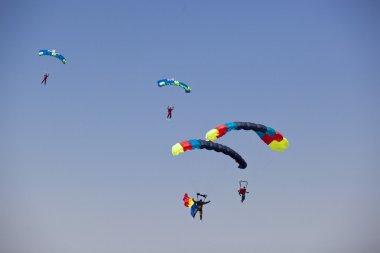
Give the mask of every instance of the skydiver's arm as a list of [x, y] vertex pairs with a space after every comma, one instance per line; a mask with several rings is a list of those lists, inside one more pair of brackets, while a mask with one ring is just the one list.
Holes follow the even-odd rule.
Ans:
[[203, 204], [207, 204], [211, 202], [212, 201], [206, 201], [208, 202], [204, 202]]

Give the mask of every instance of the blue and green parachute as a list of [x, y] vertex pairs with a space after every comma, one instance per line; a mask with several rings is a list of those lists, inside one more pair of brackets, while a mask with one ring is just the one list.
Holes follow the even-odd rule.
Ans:
[[191, 88], [189, 86], [182, 82], [172, 79], [162, 79], [157, 81], [158, 87], [164, 87], [162, 86], [172, 85], [180, 87], [184, 89], [186, 93], [190, 93], [191, 92]]
[[39, 54], [39, 56], [47, 55], [48, 56], [52, 56], [58, 59], [64, 64], [68, 63], [67, 62], [66, 58], [62, 55], [58, 53], [53, 49], [54, 50], [40, 50], [38, 54]]

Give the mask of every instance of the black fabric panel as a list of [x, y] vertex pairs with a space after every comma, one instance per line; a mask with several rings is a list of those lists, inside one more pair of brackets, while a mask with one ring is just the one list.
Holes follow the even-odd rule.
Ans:
[[259, 124], [252, 123], [248, 122], [235, 122], [237, 125], [237, 130], [247, 130], [260, 131], [265, 133], [267, 131], [267, 127], [263, 125]]
[[201, 145], [201, 149], [203, 149], [212, 150], [217, 152], [221, 152], [226, 155], [230, 156], [232, 158], [239, 164], [238, 168], [243, 169], [244, 169], [247, 167], [247, 163], [245, 161], [237, 152], [230, 148], [221, 144], [216, 143], [208, 141], [201, 140], [197, 140], [199, 141]]

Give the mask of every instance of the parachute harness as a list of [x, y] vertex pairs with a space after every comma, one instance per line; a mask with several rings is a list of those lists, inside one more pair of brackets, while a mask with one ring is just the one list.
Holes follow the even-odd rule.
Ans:
[[197, 201], [199, 201], [199, 197], [202, 197], [204, 199], [201, 201], [205, 201], [207, 197], [207, 195], [203, 194], [197, 193]]

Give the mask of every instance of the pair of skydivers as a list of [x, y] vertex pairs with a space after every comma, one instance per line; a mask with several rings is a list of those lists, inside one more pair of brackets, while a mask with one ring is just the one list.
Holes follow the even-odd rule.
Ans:
[[[197, 207], [195, 211], [194, 210], [194, 214], [193, 218], [195, 218], [195, 215], [199, 212], [200, 223], [201, 221], [202, 223], [203, 209], [203, 205], [210, 203], [212, 201], [205, 201], [207, 197], [207, 195], [197, 193], [197, 199], [196, 201], [193, 197], [194, 205], [195, 203]], [[245, 194], [248, 193], [250, 193], [246, 190], [248, 183], [247, 181], [240, 181], [239, 183], [240, 187], [238, 191], [238, 192], [241, 197], [241, 202], [243, 203], [245, 199]], [[198, 198], [201, 197], [203, 198]]]

